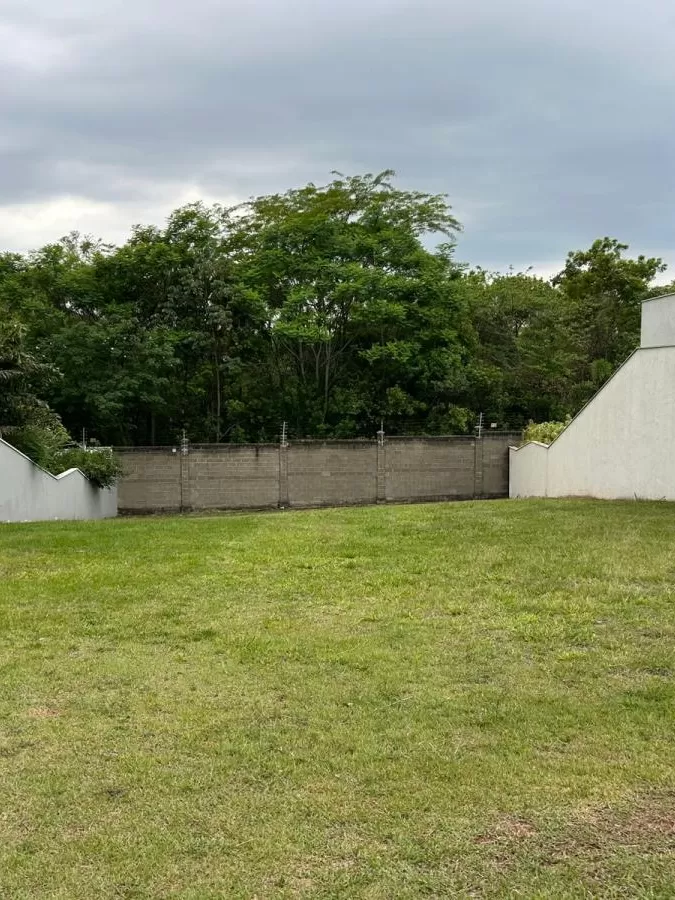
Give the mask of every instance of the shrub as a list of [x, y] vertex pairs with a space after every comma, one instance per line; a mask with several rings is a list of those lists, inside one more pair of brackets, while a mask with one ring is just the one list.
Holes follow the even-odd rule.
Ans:
[[92, 483], [101, 488], [111, 487], [122, 474], [122, 466], [111, 450], [104, 448], [95, 448], [84, 449], [73, 445], [70, 437], [57, 414], [42, 404], [25, 412], [22, 425], [4, 428], [1, 436], [31, 459], [35, 463], [56, 476], [71, 468], [79, 468]]
[[57, 414], [50, 410], [48, 406], [41, 404], [29, 409], [20, 409], [21, 424], [3, 429], [2, 436], [14, 446], [41, 467], [51, 471], [50, 467], [57, 454], [66, 448], [71, 439]]
[[572, 420], [570, 415], [563, 421], [554, 421], [539, 423], [530, 422], [523, 432], [523, 443], [534, 441], [548, 445], [552, 443], [569, 424]]
[[48, 469], [54, 474], [59, 474], [71, 468], [78, 468], [92, 483], [101, 488], [107, 488], [112, 486], [122, 474], [122, 466], [120, 462], [108, 448], [84, 449], [78, 447], [60, 450], [54, 457]]

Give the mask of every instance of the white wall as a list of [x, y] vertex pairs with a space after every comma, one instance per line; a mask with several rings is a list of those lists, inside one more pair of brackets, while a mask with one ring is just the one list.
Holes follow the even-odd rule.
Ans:
[[509, 453], [509, 497], [547, 496], [548, 455], [549, 450], [546, 445], [536, 442], [530, 442], [520, 448], [511, 447]]
[[546, 477], [542, 478], [541, 453], [534, 453], [530, 444], [511, 452], [511, 496], [585, 496], [609, 499], [631, 498], [675, 500], [675, 346], [639, 348], [602, 388], [552, 445], [546, 451]]
[[0, 522], [15, 522], [57, 519], [97, 519], [117, 516], [117, 488], [103, 490], [96, 487], [77, 469], [72, 469], [56, 477], [46, 472], [0, 438]]
[[659, 347], [675, 345], [675, 295], [671, 294], [645, 301], [642, 306], [641, 329], [641, 347]]

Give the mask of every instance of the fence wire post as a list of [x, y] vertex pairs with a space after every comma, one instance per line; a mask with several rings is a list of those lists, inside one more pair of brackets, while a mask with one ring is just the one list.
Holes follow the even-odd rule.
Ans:
[[280, 444], [279, 449], [279, 496], [278, 505], [282, 510], [289, 506], [288, 464], [288, 451], [287, 428], [287, 424], [284, 420], [282, 427]]
[[189, 442], [185, 429], [183, 429], [181, 441], [180, 462], [180, 508], [181, 512], [192, 507], [191, 506], [190, 477], [189, 458]]
[[386, 484], [386, 459], [385, 436], [383, 421], [381, 421], [380, 429], [377, 433], [377, 462], [376, 485], [376, 503], [382, 503], [386, 502], [387, 485]]

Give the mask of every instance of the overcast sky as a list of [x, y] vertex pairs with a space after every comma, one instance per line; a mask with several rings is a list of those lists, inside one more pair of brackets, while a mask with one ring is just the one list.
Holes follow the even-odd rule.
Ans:
[[534, 266], [545, 274], [559, 269], [568, 250], [584, 247], [605, 233], [675, 263], [675, 4], [667, 0], [253, 0], [0, 0], [0, 249], [27, 250], [75, 229], [121, 243], [134, 222], [161, 223], [171, 209], [194, 198], [226, 203], [273, 190], [329, 180], [331, 169], [353, 174], [395, 168], [402, 186], [445, 193], [464, 226], [457, 257], [490, 268]]

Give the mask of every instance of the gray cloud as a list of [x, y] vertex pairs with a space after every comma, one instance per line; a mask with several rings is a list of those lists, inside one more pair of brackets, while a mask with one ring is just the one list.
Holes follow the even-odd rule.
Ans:
[[[0, 62], [0, 115], [0, 238], [8, 248], [37, 243], [63, 221], [52, 210], [64, 197], [75, 229], [79, 201], [85, 225], [93, 219], [104, 237], [119, 238], [122, 222], [157, 220], [188, 194], [226, 200], [328, 178], [331, 168], [351, 172], [395, 167], [403, 185], [447, 193], [465, 227], [457, 255], [479, 264], [498, 267], [561, 263], [566, 251], [607, 233], [643, 250], [675, 258], [675, 182], [670, 163], [675, 147], [675, 17], [667, 0], [581, 2], [545, 0], [489, 0], [461, 10], [443, 0], [345, 0], [339, 5], [323, 0], [258, 0], [245, 2], [154, 0], [49, 3], [37, 0], [14, 4], [0, 1], [0, 38], [9, 49]], [[17, 209], [22, 225], [14, 236], [10, 224]]]

